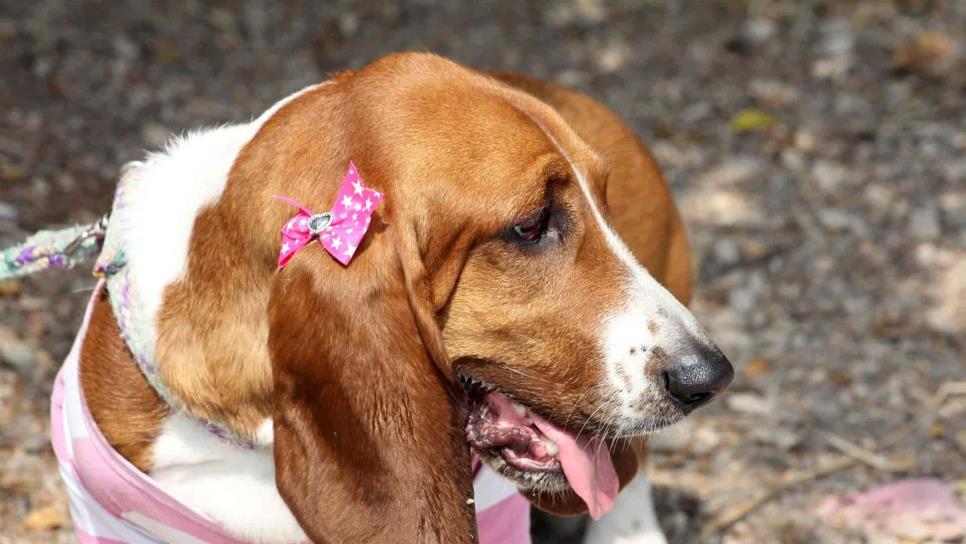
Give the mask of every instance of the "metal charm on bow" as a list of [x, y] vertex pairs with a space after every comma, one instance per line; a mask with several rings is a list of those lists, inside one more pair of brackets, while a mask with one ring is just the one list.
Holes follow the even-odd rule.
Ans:
[[364, 186], [355, 165], [350, 161], [348, 170], [337, 193], [335, 202], [330, 211], [319, 213], [313, 212], [292, 199], [276, 195], [275, 197], [298, 208], [299, 212], [281, 227], [282, 243], [278, 258], [278, 269], [284, 268], [296, 253], [314, 240], [318, 240], [333, 257], [345, 266], [349, 264], [369, 227], [372, 216], [384, 195]]

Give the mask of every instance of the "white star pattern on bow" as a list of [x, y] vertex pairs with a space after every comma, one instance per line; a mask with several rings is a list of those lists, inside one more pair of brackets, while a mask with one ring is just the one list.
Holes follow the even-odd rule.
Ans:
[[330, 212], [333, 218], [325, 232], [318, 234], [309, 233], [310, 216], [317, 215], [310, 209], [289, 198], [278, 196], [275, 197], [299, 209], [298, 215], [285, 223], [282, 229], [282, 240], [278, 263], [280, 269], [284, 267], [294, 255], [316, 239], [335, 259], [344, 265], [348, 265], [364, 238], [373, 213], [380, 204], [383, 194], [365, 187], [354, 164], [350, 161], [349, 168], [337, 192]]

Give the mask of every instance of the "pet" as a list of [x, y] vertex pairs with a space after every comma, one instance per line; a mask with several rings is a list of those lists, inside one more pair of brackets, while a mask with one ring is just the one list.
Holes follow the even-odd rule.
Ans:
[[[529, 542], [529, 504], [553, 513], [603, 516], [591, 537], [606, 540], [630, 530], [658, 535], [645, 478], [632, 482], [630, 503], [615, 496], [637, 473], [642, 435], [673, 424], [720, 393], [733, 378], [732, 366], [687, 309], [692, 275], [685, 230], [659, 169], [632, 131], [609, 110], [584, 95], [520, 75], [478, 72], [429, 53], [396, 53], [286, 97], [252, 122], [190, 132], [123, 170], [97, 269], [102, 276], [72, 352], [57, 378], [52, 409], [54, 448], [67, 484], [75, 526], [82, 542]], [[362, 211], [371, 213], [348, 254], [351, 263], [331, 252], [335, 233], [302, 229], [305, 245], [279, 268], [280, 227], [313, 218], [322, 224]]]

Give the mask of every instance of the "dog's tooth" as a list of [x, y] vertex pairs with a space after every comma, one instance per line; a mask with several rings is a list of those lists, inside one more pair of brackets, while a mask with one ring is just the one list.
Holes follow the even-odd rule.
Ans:
[[555, 456], [559, 453], [559, 449], [557, 445], [552, 441], [548, 439], [544, 438], [541, 440], [545, 443], [547, 453], [551, 456]]
[[521, 404], [516, 402], [512, 402], [511, 406], [514, 411], [517, 415], [521, 417], [525, 417], [527, 411], [526, 407]]

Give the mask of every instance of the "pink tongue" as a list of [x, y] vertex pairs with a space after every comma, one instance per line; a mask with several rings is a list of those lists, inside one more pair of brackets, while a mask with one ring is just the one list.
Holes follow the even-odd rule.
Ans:
[[[601, 439], [582, 437], [576, 438], [570, 433], [527, 409], [526, 415], [541, 432], [558, 446], [561, 465], [568, 481], [575, 492], [587, 504], [589, 515], [595, 520], [599, 519], [611, 509], [619, 490], [619, 481], [607, 445]], [[498, 421], [517, 426], [527, 426], [528, 422], [513, 410], [511, 401], [500, 393], [489, 393], [486, 401], [495, 409]]]
[[584, 437], [576, 438], [565, 430], [544, 419], [535, 413], [529, 412], [530, 417], [538, 429], [558, 446], [560, 461], [565, 475], [574, 491], [588, 505], [588, 512], [592, 519], [598, 520], [611, 509], [619, 490], [619, 481], [607, 445], [601, 439]]

